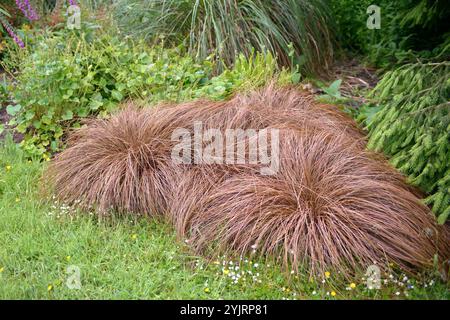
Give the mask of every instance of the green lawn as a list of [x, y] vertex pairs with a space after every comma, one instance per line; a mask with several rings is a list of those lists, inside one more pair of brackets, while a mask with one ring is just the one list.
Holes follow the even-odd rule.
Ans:
[[[335, 283], [333, 274], [328, 278], [310, 280], [294, 277], [289, 282], [287, 276], [268, 261], [250, 261], [244, 258], [238, 265], [237, 261], [230, 262], [224, 257], [209, 261], [193, 255], [185, 244], [177, 240], [172, 229], [164, 222], [150, 221], [144, 218], [134, 221], [132, 216], [99, 220], [94, 216], [86, 213], [75, 215], [71, 209], [42, 199], [39, 195], [39, 179], [44, 165], [37, 161], [28, 161], [12, 142], [7, 142], [0, 150], [0, 299], [149, 299], [283, 299], [400, 298], [450, 299], [447, 286], [440, 282], [437, 276], [429, 275], [420, 280], [404, 279], [400, 273], [394, 274], [392, 279], [387, 275], [383, 275], [381, 290], [368, 290], [362, 278], [354, 279], [355, 288], [349, 289], [349, 283]], [[72, 275], [65, 272], [70, 264], [80, 269], [81, 289], [69, 289], [65, 282]], [[232, 275], [237, 272], [241, 277], [236, 281]]]

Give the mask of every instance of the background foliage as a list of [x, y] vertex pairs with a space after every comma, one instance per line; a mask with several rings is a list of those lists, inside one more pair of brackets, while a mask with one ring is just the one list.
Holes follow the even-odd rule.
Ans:
[[355, 53], [364, 54], [367, 61], [380, 67], [387, 68], [393, 65], [414, 61], [418, 55], [423, 58], [440, 57], [441, 60], [447, 60], [450, 56], [450, 26], [447, 21], [450, 13], [450, 6], [446, 0], [402, 0], [396, 1], [380, 0], [375, 3], [381, 8], [381, 29], [367, 29], [366, 24], [368, 16], [366, 12], [367, 7], [373, 3], [369, 0], [332, 0], [331, 5], [333, 16], [338, 27], [338, 34], [339, 43], [342, 47]]
[[286, 66], [299, 65], [304, 72], [311, 74], [326, 70], [332, 61], [333, 53], [331, 29], [333, 30], [326, 1], [320, 0], [277, 0], [273, 1], [257, 0], [226, 0], [222, 1], [204, 0], [118, 0], [115, 6], [115, 18], [121, 30], [127, 34], [154, 42], [162, 42], [173, 45], [185, 42], [191, 54], [198, 59], [203, 59], [215, 53], [219, 62], [216, 66], [220, 69], [223, 65], [230, 66], [234, 64], [237, 54], [241, 53], [248, 57], [254, 50], [261, 51], [267, 50], [277, 57], [280, 63]]

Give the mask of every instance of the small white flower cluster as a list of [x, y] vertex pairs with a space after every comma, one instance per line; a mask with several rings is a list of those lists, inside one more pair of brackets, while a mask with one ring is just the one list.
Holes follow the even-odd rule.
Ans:
[[252, 283], [256, 284], [260, 284], [263, 282], [260, 274], [261, 270], [261, 265], [246, 258], [241, 257], [236, 261], [230, 259], [225, 256], [222, 256], [212, 263], [219, 267], [216, 275], [220, 276], [224, 276], [230, 284], [235, 285], [241, 284], [242, 285], [246, 285]]
[[[74, 208], [73, 207], [63, 203], [59, 203], [56, 199], [55, 201], [55, 196], [53, 196], [53, 203], [51, 206], [51, 210], [46, 214], [49, 216], [53, 216], [57, 218], [59, 218], [70, 215], [74, 212]], [[79, 204], [80, 200], [77, 200], [75, 204]]]

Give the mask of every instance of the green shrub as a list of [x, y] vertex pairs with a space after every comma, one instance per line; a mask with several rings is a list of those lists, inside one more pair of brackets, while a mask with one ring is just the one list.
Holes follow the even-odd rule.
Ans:
[[361, 53], [366, 51], [368, 43], [376, 32], [367, 28], [366, 23], [368, 16], [366, 12], [367, 7], [372, 4], [372, 0], [331, 0], [330, 5], [332, 12], [332, 17], [335, 21], [338, 28], [336, 35], [339, 41], [340, 46], [346, 49]]
[[[379, 0], [375, 3], [369, 0], [332, 0], [330, 5], [332, 9], [332, 17], [336, 22], [338, 39], [342, 47], [364, 55], [367, 60], [371, 63], [384, 68], [403, 63], [415, 61], [417, 56], [424, 58], [430, 58], [438, 56], [444, 60], [450, 58], [449, 42], [450, 26], [447, 21], [450, 13], [450, 7], [447, 0], [402, 0], [398, 1], [384, 0]], [[366, 23], [368, 16], [366, 9], [373, 4], [379, 5], [381, 12], [381, 29], [368, 29]]]
[[270, 51], [282, 65], [300, 65], [307, 74], [324, 70], [330, 63], [333, 53], [330, 32], [333, 28], [329, 26], [328, 7], [325, 0], [278, 0], [274, 1], [256, 0], [227, 0], [223, 1], [209, 0], [118, 0], [115, 9], [115, 17], [121, 30], [127, 34], [153, 42], [162, 41], [166, 44], [178, 44], [185, 40], [190, 53], [198, 59], [203, 59], [216, 52], [219, 62], [218, 66], [233, 66], [236, 56], [241, 53], [249, 58], [254, 48], [258, 51]]
[[444, 223], [450, 214], [450, 101], [450, 62], [440, 63], [420, 63], [408, 64], [386, 73], [373, 92], [373, 97], [378, 102], [380, 110], [374, 114], [366, 114], [365, 122], [369, 131], [369, 148], [382, 151], [391, 157], [391, 162], [405, 174], [409, 177], [409, 181], [414, 185], [418, 186], [429, 195], [425, 202], [430, 205], [437, 216], [440, 223]]

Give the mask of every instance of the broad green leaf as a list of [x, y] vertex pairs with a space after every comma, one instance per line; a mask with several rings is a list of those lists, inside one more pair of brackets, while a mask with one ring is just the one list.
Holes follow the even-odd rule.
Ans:
[[118, 91], [117, 90], [113, 90], [111, 93], [111, 96], [118, 101], [121, 101], [123, 99], [123, 95]]
[[21, 109], [21, 105], [19, 104], [15, 105], [8, 105], [6, 108], [7, 113], [12, 116], [15, 116]]
[[73, 112], [71, 110], [67, 110], [62, 116], [62, 119], [65, 120], [69, 120], [73, 119]]

